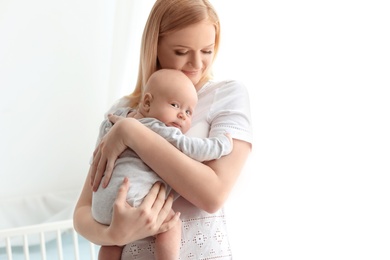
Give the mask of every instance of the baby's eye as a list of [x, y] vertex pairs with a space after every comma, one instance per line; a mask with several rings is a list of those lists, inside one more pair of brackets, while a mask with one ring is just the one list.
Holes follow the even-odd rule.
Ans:
[[190, 110], [186, 110], [186, 114], [189, 116], [192, 116], [192, 111]]
[[179, 105], [175, 103], [171, 103], [171, 106], [175, 108], [179, 108]]

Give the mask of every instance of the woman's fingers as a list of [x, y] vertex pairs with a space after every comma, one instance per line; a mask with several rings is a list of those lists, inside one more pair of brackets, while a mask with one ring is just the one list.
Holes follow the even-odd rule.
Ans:
[[119, 189], [114, 203], [113, 212], [113, 216], [111, 224], [109, 228], [117, 244], [122, 245], [139, 239], [157, 234], [169, 230], [176, 225], [180, 214], [177, 213], [168, 220], [166, 218], [170, 213], [173, 200], [171, 196], [165, 201], [165, 187], [160, 183], [155, 183], [139, 207], [134, 208], [126, 202], [128, 190], [130, 186], [129, 181], [126, 177]]
[[97, 167], [98, 167], [98, 163], [100, 160], [101, 154], [99, 149], [98, 148], [100, 147], [97, 147], [94, 152], [93, 155], [93, 159], [92, 164], [90, 168], [90, 172], [91, 172], [90, 176], [91, 180], [91, 186], [93, 187], [95, 182]]
[[156, 232], [160, 233], [168, 230], [173, 227], [175, 223], [178, 219], [178, 217], [173, 217], [170, 221], [166, 222], [166, 220], [171, 210], [173, 202], [173, 196], [171, 193], [166, 199], [166, 190], [165, 185], [159, 182], [156, 182], [151, 189], [145, 198], [141, 206], [146, 209], [150, 209], [151, 216], [154, 216], [155, 227], [158, 227], [158, 231], [157, 229]]
[[105, 169], [103, 177], [103, 184], [102, 182], [103, 188], [105, 188], [109, 185], [108, 184], [110, 181], [112, 174], [115, 163], [115, 160], [107, 160], [106, 162]]
[[[103, 189], [107, 187], [110, 181], [115, 164], [116, 161], [119, 156], [127, 147], [121, 138], [120, 134], [117, 133], [121, 131], [120, 126], [116, 128], [117, 124], [115, 124], [108, 133], [104, 136], [95, 150], [92, 164], [91, 175], [91, 184], [94, 192], [97, 190], [101, 182]], [[116, 122], [122, 121], [123, 117], [113, 116], [109, 116]]]
[[125, 178], [119, 188], [114, 202], [112, 220], [109, 229], [111, 230], [112, 236], [114, 240], [116, 245], [123, 245], [142, 238], [145, 237], [143, 227], [141, 220], [139, 216], [136, 212], [137, 209], [132, 207], [128, 204], [126, 200], [128, 191], [130, 186], [128, 178]]
[[[172, 199], [168, 199], [166, 202], [166, 191], [165, 186], [160, 182], [156, 182], [152, 187], [147, 195], [139, 207], [143, 209], [147, 212], [149, 212], [151, 221], [150, 221], [156, 229], [160, 227], [168, 215], [172, 205]], [[165, 202], [167, 204], [164, 209]], [[166, 208], [170, 208], [167, 211]]]
[[160, 227], [158, 231], [158, 233], [162, 233], [167, 231], [174, 227], [179, 220], [181, 212], [176, 212], [172, 217], [171, 219], [165, 221]]
[[117, 209], [121, 209], [122, 207], [122, 205], [129, 205], [126, 200], [128, 191], [130, 186], [129, 181], [127, 177], [125, 177], [120, 187], [119, 188], [115, 201], [115, 206]]
[[[156, 182], [149, 191], [149, 192], [145, 197], [143, 201], [140, 206], [141, 207], [153, 209], [152, 208], [155, 203], [158, 198], [158, 194], [159, 196], [161, 186], [164, 186], [160, 183], [162, 182]], [[165, 187], [163, 187], [164, 189], [165, 192]], [[164, 199], [165, 201], [165, 198]]]
[[173, 198], [173, 194], [170, 194], [166, 200], [164, 202], [161, 209], [160, 209], [158, 217], [157, 222], [161, 224], [158, 231], [156, 232], [160, 233], [165, 232], [169, 230], [174, 227], [179, 220], [180, 214], [180, 212], [176, 212], [171, 218], [167, 218], [172, 210]]
[[99, 151], [94, 159], [92, 172], [91, 176], [95, 176], [93, 178], [93, 185], [92, 187], [93, 191], [97, 191], [97, 190], [104, 175], [104, 173], [106, 166], [107, 161], [106, 160], [103, 156], [102, 158], [100, 151]]

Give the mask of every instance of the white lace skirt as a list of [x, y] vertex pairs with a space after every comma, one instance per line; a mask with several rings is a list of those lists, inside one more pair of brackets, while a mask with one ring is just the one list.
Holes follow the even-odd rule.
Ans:
[[[232, 255], [227, 234], [226, 222], [223, 209], [214, 214], [209, 214], [197, 208], [180, 196], [174, 203], [174, 211], [181, 211], [182, 229], [182, 234], [180, 252], [180, 259], [183, 260], [191, 259], [198, 260], [232, 260]], [[150, 237], [145, 239], [134, 242], [125, 246], [122, 255], [122, 259], [153, 260], [154, 258], [154, 238]]]

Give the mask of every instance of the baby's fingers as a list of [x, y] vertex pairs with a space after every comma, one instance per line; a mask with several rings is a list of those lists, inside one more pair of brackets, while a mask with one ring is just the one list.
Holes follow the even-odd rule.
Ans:
[[110, 114], [108, 114], [108, 118], [110, 122], [114, 124], [122, 118], [122, 117], [116, 115]]

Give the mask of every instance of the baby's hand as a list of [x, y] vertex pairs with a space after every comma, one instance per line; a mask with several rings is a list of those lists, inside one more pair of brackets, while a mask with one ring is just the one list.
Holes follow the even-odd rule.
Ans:
[[108, 114], [107, 116], [110, 122], [114, 124], [121, 120], [123, 120], [125, 117], [120, 116], [112, 114]]
[[229, 140], [231, 145], [231, 150], [229, 151], [232, 151], [233, 147], [233, 142], [232, 138], [229, 133], [225, 133], [225, 136], [228, 137]]
[[132, 111], [128, 113], [126, 117], [134, 117], [136, 115], [137, 111]]

